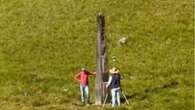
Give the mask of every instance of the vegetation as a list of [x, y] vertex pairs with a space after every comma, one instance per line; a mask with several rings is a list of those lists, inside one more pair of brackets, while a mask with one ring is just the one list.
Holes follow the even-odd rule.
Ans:
[[[78, 82], [73, 80], [74, 74], [78, 72], [84, 64], [90, 71], [94, 71], [96, 67], [96, 14], [101, 11], [106, 16], [106, 33], [109, 57], [108, 55], [109, 62], [114, 54], [117, 58], [117, 65], [120, 69], [124, 78], [122, 81], [123, 89], [131, 105], [124, 104], [118, 109], [125, 110], [193, 110], [194, 104], [194, 36], [193, 0], [99, 0], [0, 0], [0, 110], [82, 110], [80, 109], [88, 110], [101, 109], [101, 107], [92, 106], [79, 106], [79, 86]], [[95, 98], [95, 89], [94, 78], [90, 78], [90, 87], [91, 101], [94, 102]], [[128, 44], [123, 46], [118, 45], [117, 42], [123, 36], [128, 36]], [[112, 109], [110, 105], [106, 105], [106, 110]], [[111, 61], [108, 66], [111, 67]]]

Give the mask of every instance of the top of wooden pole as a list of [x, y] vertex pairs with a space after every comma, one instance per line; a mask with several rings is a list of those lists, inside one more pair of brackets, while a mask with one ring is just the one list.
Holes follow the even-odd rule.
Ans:
[[103, 16], [103, 13], [102, 12], [98, 12], [98, 16]]

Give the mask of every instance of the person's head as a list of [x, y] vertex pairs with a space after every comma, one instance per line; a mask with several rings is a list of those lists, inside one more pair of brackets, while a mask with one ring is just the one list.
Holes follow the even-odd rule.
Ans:
[[115, 67], [114, 67], [108, 71], [112, 74], [119, 74], [119, 69], [118, 69]]
[[86, 68], [82, 67], [81, 70], [82, 71], [86, 71]]

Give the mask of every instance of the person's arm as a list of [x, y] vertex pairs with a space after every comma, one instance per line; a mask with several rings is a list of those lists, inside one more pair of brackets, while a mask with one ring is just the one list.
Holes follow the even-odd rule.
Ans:
[[107, 89], [110, 85], [112, 80], [112, 76], [109, 76], [109, 79], [107, 85], [106, 83], [106, 87]]
[[91, 74], [96, 77], [96, 71]]
[[74, 77], [74, 79], [80, 81], [80, 73], [77, 73]]
[[96, 76], [96, 72], [91, 73], [89, 72], [88, 71], [88, 75], [91, 75]]

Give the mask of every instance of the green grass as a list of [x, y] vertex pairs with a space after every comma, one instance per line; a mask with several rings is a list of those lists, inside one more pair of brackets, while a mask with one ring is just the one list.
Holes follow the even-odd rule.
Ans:
[[[130, 105], [123, 104], [119, 109], [124, 110], [194, 110], [194, 15], [193, 17], [194, 9], [193, 0], [126, 0], [0, 0], [0, 110], [80, 110], [88, 110], [101, 109], [101, 107], [81, 107], [76, 104], [79, 103], [79, 86], [78, 82], [73, 80], [73, 77], [84, 64], [91, 71], [95, 71], [96, 65], [96, 14], [100, 11], [106, 16], [106, 33], [108, 49], [108, 59], [111, 60], [111, 56], [115, 55], [118, 60], [116, 65], [120, 68], [124, 78], [122, 82], [124, 92], [129, 98]], [[95, 99], [95, 78], [91, 77], [90, 82], [90, 91], [92, 103]], [[129, 38], [128, 44], [124, 46], [118, 46], [117, 41], [125, 35]], [[105, 109], [107, 110], [111, 109], [109, 104]], [[111, 67], [111, 61], [108, 66]]]

